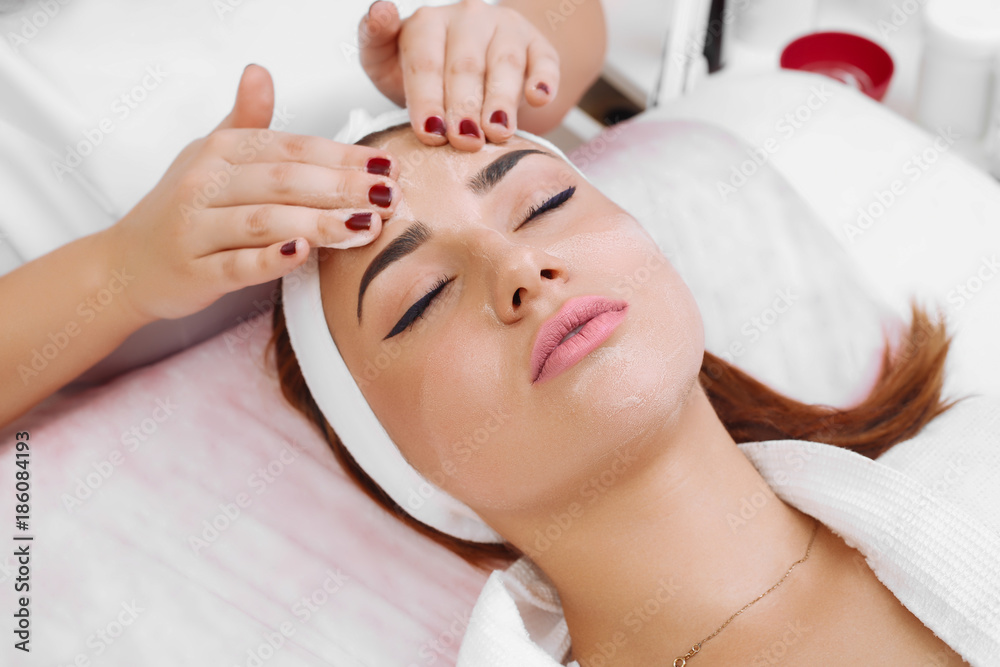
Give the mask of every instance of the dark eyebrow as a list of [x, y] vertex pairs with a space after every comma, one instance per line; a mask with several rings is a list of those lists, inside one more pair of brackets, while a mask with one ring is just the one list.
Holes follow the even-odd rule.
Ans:
[[[375, 277], [395, 262], [416, 250], [431, 238], [431, 230], [419, 220], [390, 242], [371, 262], [362, 277], [359, 290], [357, 310], [358, 324], [361, 322], [363, 297], [368, 287]], [[551, 153], [535, 149], [522, 149], [508, 152], [500, 156], [481, 170], [467, 182], [467, 187], [474, 193], [481, 196], [490, 192], [521, 159], [532, 154], [544, 155], [556, 159]]]
[[369, 285], [374, 278], [394, 262], [417, 250], [420, 246], [431, 238], [431, 231], [423, 222], [416, 222], [395, 238], [372, 260], [362, 277], [359, 290], [357, 311], [358, 321], [360, 325], [362, 310], [362, 299]]
[[508, 152], [502, 155], [481, 170], [467, 182], [468, 188], [474, 193], [481, 196], [490, 192], [500, 181], [520, 160], [528, 155], [535, 154], [545, 155], [554, 158], [552, 154], [536, 149], [522, 149]]

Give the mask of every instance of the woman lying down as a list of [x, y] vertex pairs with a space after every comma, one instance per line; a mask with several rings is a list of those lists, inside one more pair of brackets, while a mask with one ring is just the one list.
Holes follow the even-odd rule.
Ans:
[[[402, 114], [369, 123], [359, 143], [385, 150], [400, 167], [401, 202], [371, 245], [344, 250], [314, 250], [312, 260], [284, 279], [283, 308], [275, 311], [273, 343], [284, 395], [321, 429], [340, 462], [376, 502], [423, 534], [493, 573], [478, 600], [458, 658], [461, 665], [693, 665], [697, 667], [768, 664], [1000, 665], [1000, 518], [995, 505], [985, 504], [987, 475], [965, 474], [942, 497], [926, 480], [937, 463], [955, 455], [996, 467], [1000, 450], [997, 405], [977, 397], [949, 403], [940, 396], [948, 341], [944, 327], [915, 306], [909, 335], [894, 353], [887, 349], [880, 378], [865, 401], [847, 411], [802, 404], [773, 391], [704, 350], [702, 320], [692, 294], [640, 224], [591, 185], [554, 147], [525, 133], [473, 153], [421, 144]], [[613, 286], [656, 261], [648, 282], [623, 298]], [[733, 521], [750, 500], [756, 514]]]

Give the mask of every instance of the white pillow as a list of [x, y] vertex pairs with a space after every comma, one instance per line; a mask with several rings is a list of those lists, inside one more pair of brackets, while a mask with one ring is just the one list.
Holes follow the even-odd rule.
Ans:
[[[573, 154], [597, 186], [643, 223], [693, 292], [702, 314], [708, 351], [740, 367], [773, 388], [801, 401], [842, 406], [862, 397], [878, 371], [883, 320], [893, 315], [873, 297], [849, 258], [808, 205], [770, 164], [757, 158], [749, 146], [721, 128], [693, 121], [639, 120], [617, 126]], [[734, 170], [748, 175], [731, 183]]]

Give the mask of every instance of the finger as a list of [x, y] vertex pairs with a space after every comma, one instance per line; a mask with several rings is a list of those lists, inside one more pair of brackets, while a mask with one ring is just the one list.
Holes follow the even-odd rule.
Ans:
[[381, 217], [374, 210], [348, 209], [318, 209], [305, 207], [267, 204], [263, 205], [248, 205], [208, 209], [199, 213], [196, 219], [199, 235], [192, 249], [198, 258], [222, 251], [243, 248], [264, 248], [280, 241], [296, 238], [305, 238], [312, 247], [350, 248], [368, 244], [378, 237], [382, 227]]
[[321, 137], [265, 130], [224, 130], [215, 132], [204, 140], [203, 150], [232, 164], [295, 162], [335, 169], [354, 169], [394, 179], [399, 177], [399, 164], [390, 154], [381, 149], [337, 142]]
[[251, 64], [244, 69], [238, 87], [236, 99], [232, 110], [215, 129], [250, 128], [267, 128], [271, 121], [274, 104], [274, 95], [273, 82], [267, 69], [259, 65]]
[[309, 254], [309, 243], [303, 238], [280, 241], [265, 248], [236, 249], [224, 251], [210, 255], [199, 260], [200, 269], [208, 274], [215, 283], [223, 285], [226, 293], [245, 287], [275, 280], [283, 276], [305, 262]]
[[525, 98], [530, 105], [537, 107], [546, 104], [554, 99], [557, 95], [560, 78], [560, 67], [558, 51], [544, 38], [539, 35], [529, 43], [528, 50], [527, 76], [525, 82]]
[[[358, 40], [360, 51], [360, 62], [367, 75], [380, 90], [397, 90], [402, 92], [402, 78], [399, 65], [398, 39], [402, 25], [397, 8], [393, 3], [377, 0], [371, 6], [359, 24], [358, 33]], [[404, 99], [394, 99], [393, 101], [403, 105]]]
[[408, 19], [408, 25], [400, 37], [400, 62], [403, 75], [404, 92], [412, 126], [418, 139], [426, 145], [439, 146], [448, 142], [444, 108], [444, 86], [443, 73], [445, 54], [446, 26], [443, 21], [426, 12], [426, 8], [421, 8]]
[[485, 94], [481, 120], [488, 140], [495, 143], [501, 143], [512, 136], [517, 126], [516, 112], [520, 103], [527, 65], [527, 43], [514, 29], [507, 27], [499, 27], [493, 37], [486, 54], [487, 68]]
[[370, 65], [378, 65], [395, 56], [398, 47], [397, 40], [402, 24], [398, 11], [394, 3], [380, 0], [376, 0], [362, 19], [359, 25], [359, 42], [361, 63], [366, 69]]
[[472, 151], [480, 149], [486, 140], [480, 126], [486, 74], [486, 46], [493, 37], [494, 25], [475, 20], [476, 14], [466, 14], [449, 24], [445, 60], [444, 98], [449, 141], [456, 149]]
[[195, 187], [192, 205], [198, 210], [253, 204], [280, 204], [321, 209], [351, 208], [376, 210], [384, 218], [391, 216], [400, 197], [401, 191], [397, 183], [384, 177], [348, 169], [329, 169], [313, 165], [290, 162], [274, 163], [255, 163], [233, 166], [238, 170], [227, 182], [219, 179], [217, 173], [205, 179], [200, 187]]

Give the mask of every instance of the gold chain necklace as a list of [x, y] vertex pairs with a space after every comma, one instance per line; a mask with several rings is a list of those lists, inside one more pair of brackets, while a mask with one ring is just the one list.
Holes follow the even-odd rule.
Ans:
[[788, 576], [796, 566], [804, 562], [809, 558], [810, 552], [818, 530], [819, 524], [818, 518], [813, 520], [815, 524], [804, 556], [800, 559], [791, 565], [781, 579], [769, 588], [769, 589], [747, 604], [735, 613], [710, 635], [692, 646], [692, 647], [685, 655], [677, 657], [672, 664], [673, 667], [685, 667], [688, 660], [698, 653], [706, 642], [713, 638], [720, 632], [734, 619], [748, 608], [778, 587]]

